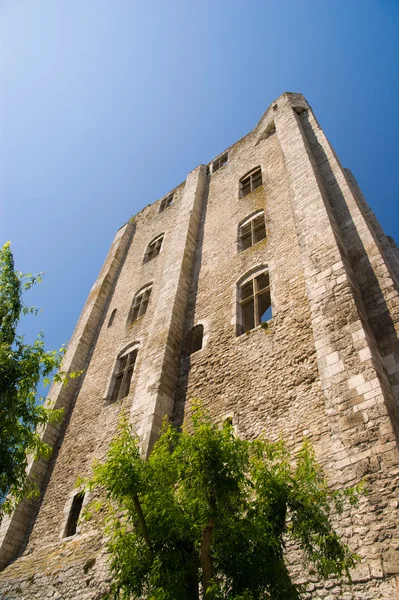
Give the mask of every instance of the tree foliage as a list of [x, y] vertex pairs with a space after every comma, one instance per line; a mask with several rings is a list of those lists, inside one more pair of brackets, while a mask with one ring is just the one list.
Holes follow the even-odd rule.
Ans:
[[[37, 308], [27, 306], [23, 303], [22, 292], [29, 289], [42, 279], [40, 275], [23, 274], [15, 270], [10, 243], [8, 242], [0, 250], [0, 501], [0, 520], [4, 513], [10, 512], [22, 497], [35, 495], [37, 491], [33, 481], [27, 477], [28, 456], [49, 458], [51, 448], [41, 440], [39, 428], [49, 422], [59, 421], [62, 416], [62, 410], [53, 410], [43, 406], [38, 395], [38, 387], [41, 380], [48, 384], [53, 371], [59, 369], [65, 350], [45, 351], [43, 333], [39, 334], [36, 340], [31, 344], [26, 343], [23, 336], [17, 334], [17, 328], [22, 315], [39, 313]], [[66, 381], [66, 373], [59, 372], [53, 377], [58, 381]]]
[[98, 488], [104, 501], [93, 502], [97, 507], [105, 507], [110, 560], [113, 582], [110, 597], [123, 599], [182, 600], [204, 598], [211, 600], [300, 599], [302, 592], [301, 587], [293, 583], [287, 568], [285, 548], [289, 539], [302, 549], [306, 565], [311, 563], [321, 577], [346, 575], [355, 562], [355, 557], [333, 529], [331, 518], [333, 512], [341, 513], [346, 502], [356, 504], [356, 491], [337, 492], [330, 489], [309, 443], [305, 441], [293, 461], [283, 440], [271, 442], [263, 437], [254, 441], [244, 441], [235, 436], [231, 423], [227, 421], [220, 427], [211, 422], [209, 415], [197, 406], [193, 408], [190, 426], [178, 431], [165, 421], [162, 434], [147, 461], [141, 457], [138, 443], [125, 417], [121, 421], [118, 432], [111, 444], [105, 462], [95, 464], [92, 478], [86, 483], [89, 489]]

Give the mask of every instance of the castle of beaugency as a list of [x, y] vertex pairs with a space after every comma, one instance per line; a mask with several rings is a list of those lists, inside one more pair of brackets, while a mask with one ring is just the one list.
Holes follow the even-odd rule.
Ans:
[[[79, 523], [79, 513], [88, 500], [75, 486], [78, 476], [89, 474], [93, 458], [103, 458], [115, 432], [121, 410], [127, 411], [147, 453], [157, 438], [164, 415], [181, 424], [191, 398], [200, 398], [218, 422], [230, 416], [239, 436], [253, 438], [265, 430], [271, 439], [283, 433], [294, 451], [306, 435], [310, 439], [332, 485], [351, 486], [367, 475], [369, 493], [361, 498], [360, 506], [345, 513], [339, 524], [339, 532], [362, 559], [353, 573], [353, 585], [330, 581], [323, 583], [309, 576], [309, 599], [399, 600], [399, 565], [398, 492], [399, 470], [399, 251], [393, 240], [386, 236], [366, 203], [350, 171], [342, 167], [303, 95], [286, 93], [273, 102], [253, 130], [207, 165], [201, 165], [188, 174], [186, 180], [162, 199], [145, 208], [118, 231], [99, 276], [90, 293], [70, 343], [63, 367], [72, 371], [84, 369], [84, 376], [65, 387], [54, 385], [50, 394], [57, 407], [66, 408], [62, 426], [48, 426], [42, 435], [55, 448], [50, 463], [36, 462], [28, 467], [43, 489], [39, 502], [22, 502], [12, 516], [3, 520], [0, 532], [0, 594], [3, 599], [41, 600], [46, 599], [85, 600], [102, 598], [109, 585], [103, 535], [95, 520]], [[305, 581], [303, 572], [292, 566], [298, 580]]]

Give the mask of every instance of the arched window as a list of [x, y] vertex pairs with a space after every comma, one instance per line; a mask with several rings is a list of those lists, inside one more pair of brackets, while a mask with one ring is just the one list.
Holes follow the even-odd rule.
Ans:
[[186, 344], [186, 353], [189, 355], [202, 349], [203, 337], [203, 332], [204, 328], [202, 324], [200, 324], [192, 328], [187, 337]]
[[256, 271], [242, 281], [238, 287], [238, 299], [239, 311], [237, 323], [237, 335], [241, 335], [246, 332], [271, 319], [272, 315], [269, 274], [267, 268], [262, 268], [262, 270]]
[[138, 348], [136, 346], [135, 348], [126, 350], [122, 355], [118, 357], [116, 368], [113, 379], [111, 383], [112, 391], [109, 403], [113, 403], [120, 399], [125, 397], [129, 394], [131, 381], [138, 352]]
[[116, 307], [112, 312], [110, 316], [108, 324], [108, 328], [112, 326], [114, 320], [117, 312], [117, 311]]
[[238, 239], [239, 237], [239, 249], [242, 251], [254, 245], [266, 237], [265, 223], [263, 211], [259, 211], [242, 222], [239, 226]]
[[133, 300], [130, 316], [130, 322], [134, 322], [141, 317], [146, 313], [152, 289], [152, 285], [149, 285], [137, 293]]
[[144, 258], [144, 263], [146, 263], [158, 256], [161, 250], [164, 234], [162, 234], [158, 236], [151, 242], [150, 242], [147, 248]]
[[256, 189], [261, 186], [263, 182], [262, 179], [262, 174], [261, 167], [257, 167], [251, 171], [240, 179], [240, 190], [239, 194], [241, 198], [245, 196]]

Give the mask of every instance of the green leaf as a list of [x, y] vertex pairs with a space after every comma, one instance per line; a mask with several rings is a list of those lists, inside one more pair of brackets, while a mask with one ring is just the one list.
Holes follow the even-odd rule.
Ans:
[[11, 246], [8, 241], [0, 250], [0, 438], [0, 521], [4, 513], [10, 513], [20, 499], [37, 495], [38, 491], [33, 482], [27, 478], [27, 453], [33, 454], [36, 458], [50, 459], [51, 448], [43, 442], [37, 431], [38, 426], [44, 427], [48, 422], [57, 423], [62, 419], [63, 411], [42, 407], [37, 391], [40, 381], [47, 385], [54, 379], [63, 383], [79, 374], [61, 372], [51, 375], [60, 369], [65, 347], [57, 351], [45, 349], [42, 331], [32, 344], [26, 344], [23, 336], [17, 335], [17, 329], [21, 316], [29, 314], [36, 316], [40, 310], [36, 307], [24, 305], [21, 293], [42, 281], [42, 275], [23, 274], [15, 270]]

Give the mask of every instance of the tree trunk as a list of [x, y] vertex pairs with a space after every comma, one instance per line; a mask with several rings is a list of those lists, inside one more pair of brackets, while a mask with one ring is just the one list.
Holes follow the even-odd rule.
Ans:
[[198, 567], [199, 567], [197, 554], [196, 552], [190, 563], [188, 572], [187, 577], [187, 600], [199, 600], [199, 588]]
[[203, 579], [204, 597], [211, 583], [213, 573], [211, 552], [210, 551], [214, 529], [215, 523], [215, 518], [209, 518], [207, 525], [203, 532], [201, 544], [200, 555], [200, 563], [202, 570]]
[[145, 541], [147, 545], [151, 552], [152, 552], [152, 548], [150, 540], [149, 534], [145, 520], [144, 515], [142, 511], [141, 505], [137, 494], [134, 494], [133, 499], [136, 511], [142, 531]]

